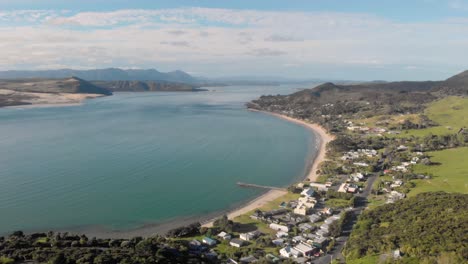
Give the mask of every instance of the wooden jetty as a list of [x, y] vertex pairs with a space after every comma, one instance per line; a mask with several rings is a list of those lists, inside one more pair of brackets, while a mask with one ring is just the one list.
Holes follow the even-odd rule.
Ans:
[[276, 187], [272, 186], [268, 186], [253, 184], [249, 183], [237, 182], [237, 185], [241, 186], [239, 187], [250, 188], [256, 188], [265, 189], [274, 190], [287, 191], [287, 189], [285, 188]]

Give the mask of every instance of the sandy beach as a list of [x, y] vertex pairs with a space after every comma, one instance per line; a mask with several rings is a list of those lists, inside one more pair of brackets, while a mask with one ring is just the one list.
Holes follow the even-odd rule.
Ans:
[[13, 90], [0, 89], [0, 96], [4, 96], [7, 98], [15, 98], [14, 100], [25, 104], [18, 105], [14, 106], [6, 106], [9, 108], [24, 108], [47, 107], [60, 107], [65, 106], [78, 105], [82, 104], [84, 100], [89, 99], [100, 97], [105, 95], [100, 94], [74, 93], [43, 93], [23, 92], [11, 91]]
[[[307, 172], [304, 178], [314, 182], [318, 178], [317, 170], [321, 162], [325, 160], [326, 154], [326, 144], [334, 139], [332, 135], [327, 133], [327, 132], [324, 128], [317, 124], [310, 123], [297, 119], [292, 118], [287, 116], [269, 112], [254, 110], [251, 111], [259, 112], [275, 116], [293, 123], [303, 126], [308, 129], [313, 133], [317, 135], [316, 139], [317, 153], [309, 163]], [[230, 211], [227, 215], [230, 220], [261, 207], [270, 202], [286, 194], [286, 191], [275, 190], [271, 190], [258, 197], [240, 208]], [[209, 227], [213, 226], [213, 221], [209, 221], [202, 226]]]
[[321, 126], [317, 124], [311, 123], [306, 122], [301, 120], [292, 118], [287, 116], [274, 113], [264, 112], [263, 113], [270, 114], [283, 119], [300, 125], [305, 127], [310, 130], [317, 135], [317, 142], [318, 152], [315, 158], [311, 160], [309, 164], [310, 168], [305, 178], [310, 180], [312, 182], [316, 181], [318, 176], [317, 171], [321, 162], [325, 160], [326, 156], [326, 147], [327, 143], [333, 140], [334, 136], [330, 134]]

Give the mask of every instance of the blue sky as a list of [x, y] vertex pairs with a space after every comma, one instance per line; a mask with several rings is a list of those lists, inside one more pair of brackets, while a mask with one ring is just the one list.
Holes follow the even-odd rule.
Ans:
[[325, 78], [369, 80], [379, 79], [398, 80], [442, 79], [468, 68], [468, 0], [456, 0], [375, 1], [367, 0], [346, 1], [330, 0], [309, 0], [281, 1], [271, 0], [249, 1], [201, 1], [83, 0], [79, 1], [59, 0], [0, 0], [0, 65], [0, 69], [98, 68], [105, 67], [140, 68], [154, 68], [165, 71], [180, 69], [196, 75], [219, 77], [240, 75], [279, 76], [294, 78]]

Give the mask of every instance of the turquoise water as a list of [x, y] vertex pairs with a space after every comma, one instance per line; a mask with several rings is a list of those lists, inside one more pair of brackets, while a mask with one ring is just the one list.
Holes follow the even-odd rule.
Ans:
[[240, 188], [236, 185], [237, 181], [278, 186], [285, 186], [303, 176], [307, 155], [313, 151], [310, 143], [314, 141], [313, 136], [304, 128], [265, 114], [247, 111], [243, 104], [263, 94], [287, 94], [296, 90], [290, 87], [222, 87], [213, 92], [185, 93], [119, 93], [112, 96], [90, 100], [80, 106], [22, 109], [0, 109], [0, 233], [7, 233], [17, 229], [34, 231], [82, 226], [103, 226], [113, 229], [127, 229], [175, 218], [200, 215], [226, 209], [259, 195], [258, 190]]

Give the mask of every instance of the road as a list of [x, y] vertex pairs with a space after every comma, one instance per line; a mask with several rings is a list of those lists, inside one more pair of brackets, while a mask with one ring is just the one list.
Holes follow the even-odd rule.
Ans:
[[329, 264], [333, 260], [338, 258], [343, 260], [344, 259], [341, 253], [348, 239], [354, 225], [357, 221], [358, 216], [360, 215], [367, 205], [367, 198], [370, 194], [374, 183], [377, 178], [377, 174], [373, 174], [368, 177], [366, 187], [363, 192], [356, 195], [356, 206], [351, 211], [353, 212], [352, 216], [350, 220], [343, 228], [341, 236], [335, 240], [336, 242], [334, 249], [329, 253], [331, 254], [326, 254], [316, 259], [312, 260], [312, 263], [317, 264]]

